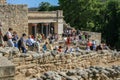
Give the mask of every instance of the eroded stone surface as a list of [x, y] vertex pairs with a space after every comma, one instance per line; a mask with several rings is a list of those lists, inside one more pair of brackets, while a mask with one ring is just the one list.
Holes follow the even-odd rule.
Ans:
[[13, 63], [6, 58], [4, 57], [0, 57], [0, 80], [10, 80], [8, 79], [12, 80], [13, 80], [13, 79], [15, 75], [15, 67]]

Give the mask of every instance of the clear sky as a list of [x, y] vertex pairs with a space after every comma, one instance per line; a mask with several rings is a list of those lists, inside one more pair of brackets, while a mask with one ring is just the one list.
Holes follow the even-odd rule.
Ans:
[[27, 4], [29, 8], [30, 7], [38, 7], [39, 3], [44, 2], [48, 2], [53, 5], [58, 5], [58, 0], [7, 0], [7, 3], [10, 4]]

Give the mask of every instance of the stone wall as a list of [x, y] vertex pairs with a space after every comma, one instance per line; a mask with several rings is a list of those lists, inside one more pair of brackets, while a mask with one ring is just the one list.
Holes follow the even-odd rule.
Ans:
[[20, 37], [23, 32], [27, 34], [28, 34], [28, 15], [27, 17], [28, 13], [28, 10], [27, 5], [0, 5], [0, 21], [2, 22], [3, 32], [4, 33], [7, 31], [9, 27], [13, 28], [13, 31], [17, 31], [18, 34]]
[[95, 32], [83, 31], [84, 32], [88, 33], [89, 36], [90, 34], [90, 40], [94, 40], [97, 41], [97, 44], [101, 43], [101, 33]]
[[[76, 69], [80, 68], [81, 69], [85, 69], [91, 66], [99, 66], [106, 67], [114, 65], [120, 65], [120, 52], [113, 51], [109, 50], [96, 51], [92, 51], [88, 52], [84, 50], [79, 51], [81, 52], [76, 52], [65, 54], [63, 53], [53, 52], [39, 53], [39, 54], [35, 52], [29, 51], [25, 54], [19, 53], [19, 50], [16, 48], [11, 48], [7, 47], [3, 48], [1, 46], [0, 51], [0, 53], [4, 55], [3, 56], [7, 57], [14, 63], [16, 68], [15, 75], [17, 79], [15, 80], [32, 80], [30, 79], [18, 79], [19, 76], [22, 75], [21, 77], [24, 77], [22, 76], [29, 78], [34, 77], [38, 78], [41, 74], [47, 71], [55, 71], [66, 72], [72, 69]], [[10, 53], [13, 54], [13, 58], [10, 59], [9, 56]], [[90, 79], [79, 79], [82, 80], [92, 80]], [[104, 80], [102, 79], [94, 79], [97, 80]], [[75, 79], [69, 79], [72, 80], [77, 80]], [[67, 79], [63, 79], [61, 80], [66, 80]], [[42, 79], [45, 80], [47, 79]], [[109, 80], [111, 79], [106, 79]], [[62, 79], [58, 79], [60, 80]], [[117, 62], [119, 63], [116, 63]]]
[[0, 0], [0, 4], [6, 4], [6, 0]]
[[[119, 59], [119, 57], [115, 59], [116, 58], [112, 57], [112, 53], [111, 53], [108, 51], [94, 52], [90, 52], [88, 53], [84, 51], [80, 53], [67, 54], [57, 53], [59, 54], [52, 55], [49, 53], [41, 54], [37, 54], [34, 52], [29, 52], [29, 54], [25, 55], [20, 55], [22, 56], [18, 58], [14, 58], [12, 61], [16, 66], [16, 77], [19, 74], [23, 74], [27, 77], [28, 77], [32, 76], [37, 78], [40, 74], [45, 72], [48, 71], [60, 71], [65, 72], [69, 70], [79, 68], [83, 69], [91, 66], [98, 65], [96, 66], [100, 65], [102, 66], [103, 64], [106, 65], [111, 62]], [[75, 80], [77, 79], [73, 79], [71, 80]], [[45, 78], [44, 80], [46, 80]]]

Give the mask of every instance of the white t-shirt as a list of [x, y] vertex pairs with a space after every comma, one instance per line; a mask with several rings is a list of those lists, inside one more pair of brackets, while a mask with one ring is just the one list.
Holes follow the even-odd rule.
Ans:
[[6, 34], [8, 39], [12, 39], [12, 35], [11, 32], [8, 31]]

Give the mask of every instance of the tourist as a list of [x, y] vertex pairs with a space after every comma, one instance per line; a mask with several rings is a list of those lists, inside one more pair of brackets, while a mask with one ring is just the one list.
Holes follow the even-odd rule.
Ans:
[[71, 53], [75, 51], [73, 47], [70, 47], [69, 52]]
[[92, 40], [92, 50], [96, 50], [96, 41], [94, 40]]
[[64, 53], [68, 53], [69, 48], [67, 47], [69, 46], [67, 46], [64, 52]]
[[13, 29], [11, 28], [9, 28], [6, 34], [8, 40], [7, 43], [9, 47], [14, 47], [14, 44], [12, 40], [13, 36], [12, 38], [12, 33]]
[[69, 47], [70, 45], [70, 37], [67, 37], [66, 45], [67, 44]]
[[59, 45], [58, 52], [62, 52], [62, 47], [60, 46]]
[[26, 45], [27, 45], [29, 49], [33, 51], [35, 41], [34, 40], [30, 34], [28, 38], [26, 41]]
[[88, 38], [87, 45], [87, 50], [91, 50], [92, 48], [92, 43]]
[[53, 51], [53, 49], [52, 42], [50, 42], [47, 46], [48, 50]]
[[96, 47], [96, 51], [100, 50], [104, 50], [103, 49], [101, 44]]
[[12, 40], [14, 44], [14, 46], [18, 48], [18, 43], [17, 45], [18, 37], [17, 32], [15, 31], [13, 32], [13, 36]]
[[80, 52], [81, 51], [78, 45], [76, 48], [76, 52]]
[[4, 46], [3, 36], [2, 31], [2, 25], [0, 21], [0, 46]]
[[26, 34], [24, 34], [26, 33], [22, 34], [22, 36], [20, 40], [21, 40], [21, 45], [22, 53], [26, 53], [27, 52], [26, 43]]
[[58, 34], [56, 32], [55, 37], [55, 41], [59, 40], [58, 39]]
[[43, 47], [43, 49], [44, 54], [47, 50], [47, 46], [48, 42], [47, 42], [43, 45], [42, 49]]
[[35, 39], [35, 36], [33, 35], [30, 36], [32, 37], [30, 38]]
[[40, 53], [40, 44], [38, 39], [37, 39], [34, 44], [34, 48], [36, 48], [38, 53]]
[[42, 38], [41, 34], [37, 34], [36, 36], [38, 37], [36, 37], [39, 42], [39, 44], [42, 40]]
[[109, 47], [104, 43], [102, 43], [102, 48], [106, 50], [109, 50]]
[[41, 34], [42, 38], [43, 41], [45, 38], [44, 34]]

